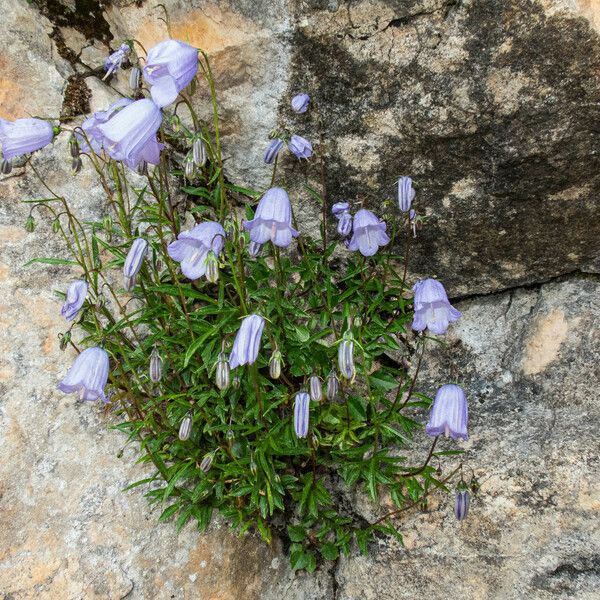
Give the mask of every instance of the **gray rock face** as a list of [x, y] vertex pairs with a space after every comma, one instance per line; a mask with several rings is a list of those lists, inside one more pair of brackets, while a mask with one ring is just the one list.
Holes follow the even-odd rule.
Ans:
[[[31, 170], [18, 167], [0, 181], [0, 439], [0, 595], [5, 598], [167, 598], [337, 600], [462, 597], [496, 599], [596, 598], [600, 579], [598, 427], [600, 412], [596, 399], [600, 365], [598, 250], [598, 83], [600, 10], [586, 0], [483, 1], [413, 0], [165, 1], [172, 35], [206, 49], [212, 57], [220, 100], [228, 176], [256, 188], [267, 186], [271, 172], [261, 161], [269, 129], [279, 125], [319, 142], [320, 111], [328, 201], [364, 202], [391, 221], [395, 218], [395, 181], [400, 174], [412, 174], [418, 193], [415, 207], [429, 218], [414, 247], [414, 275], [439, 275], [455, 297], [484, 293], [455, 303], [464, 315], [441, 345], [428, 349], [418, 389], [431, 394], [442, 383], [457, 377], [470, 397], [471, 426], [464, 459], [482, 483], [467, 520], [458, 525], [452, 514], [452, 497], [434, 493], [425, 512], [409, 511], [401, 517], [404, 547], [384, 538], [366, 559], [356, 554], [312, 575], [291, 573], [280, 543], [268, 548], [252, 535], [237, 538], [220, 522], [205, 536], [188, 526], [178, 535], [171, 524], [160, 524], [138, 489], [124, 494], [121, 488], [145, 476], [121, 434], [109, 428], [112, 419], [95, 406], [55, 392], [56, 383], [74, 356], [59, 351], [57, 335], [65, 329], [52, 289], [65, 289], [69, 277], [62, 268], [22, 265], [34, 256], [61, 255], [63, 248], [43, 217], [33, 235], [22, 230], [29, 208], [18, 201], [48, 195]], [[147, 47], [168, 36], [159, 10], [152, 3], [88, 0], [5, 0], [0, 29], [0, 117], [77, 115], [86, 110], [100, 110], [128, 86], [124, 72], [108, 83], [100, 81], [102, 58], [123, 39], [135, 37]], [[95, 219], [105, 211], [105, 197], [89, 171], [70, 177], [66, 133], [33, 161], [47, 185], [71, 200], [81, 216]], [[320, 183], [319, 163], [300, 164], [289, 156], [282, 160], [286, 181]], [[311, 94], [316, 109], [298, 117], [289, 110], [290, 95], [305, 90]], [[384, 514], [387, 506], [371, 507], [358, 496], [355, 505], [370, 520]], [[294, 188], [300, 206], [316, 208], [300, 185]], [[201, 94], [197, 107], [206, 115], [209, 109]]]

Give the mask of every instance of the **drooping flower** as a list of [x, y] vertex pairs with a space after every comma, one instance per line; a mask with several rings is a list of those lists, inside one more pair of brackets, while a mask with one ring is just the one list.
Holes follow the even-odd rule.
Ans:
[[275, 245], [281, 247], [288, 247], [294, 237], [298, 237], [298, 233], [292, 226], [291, 204], [287, 192], [281, 188], [271, 188], [265, 192], [259, 203], [253, 220], [243, 222], [244, 227], [250, 232], [250, 240], [258, 244], [263, 244], [270, 240]]
[[98, 347], [92, 347], [85, 350], [79, 354], [63, 379], [58, 385], [58, 389], [66, 393], [78, 392], [82, 400], [95, 400], [100, 399], [104, 402], [108, 402], [103, 390], [108, 379], [109, 367], [109, 358], [106, 351]]
[[206, 473], [210, 470], [213, 462], [214, 456], [214, 452], [213, 452], [206, 454], [203, 458], [200, 464], [200, 470]]
[[0, 119], [0, 145], [2, 149], [3, 158], [8, 161], [17, 156], [33, 152], [44, 147], [52, 142], [54, 135], [54, 130], [51, 124], [44, 120], [33, 118], [26, 118], [22, 119], [18, 119], [13, 122], [2, 119]]
[[338, 203], [334, 203], [331, 209], [332, 214], [338, 219], [339, 219], [342, 214], [349, 211], [349, 206], [350, 206], [348, 202], [336, 202]]
[[216, 283], [219, 278], [219, 263], [217, 258], [214, 252], [211, 249], [208, 253], [206, 260], [206, 271], [205, 275], [207, 280], [212, 283]]
[[320, 378], [316, 375], [312, 375], [309, 380], [309, 384], [310, 396], [311, 400], [319, 402], [322, 400], [322, 386]]
[[193, 420], [191, 412], [188, 412], [180, 424], [180, 427], [178, 432], [178, 436], [181, 441], [185, 441], [189, 439], [192, 430]]
[[296, 393], [294, 405], [294, 432], [298, 438], [306, 438], [308, 431], [310, 404], [310, 397], [308, 393], [304, 391]]
[[145, 78], [151, 86], [151, 94], [154, 101], [159, 107], [163, 107], [175, 101], [180, 91], [189, 85], [196, 75], [198, 67], [198, 50], [189, 45], [177, 40], [164, 40], [149, 50], [143, 72]]
[[466, 396], [461, 387], [455, 384], [445, 384], [440, 387], [436, 394], [430, 414], [428, 422], [425, 429], [428, 435], [434, 437], [444, 434], [447, 438], [449, 436], [453, 439], [459, 439], [468, 440], [468, 434], [467, 430], [468, 422], [468, 404]]
[[126, 98], [122, 98], [111, 105], [107, 110], [97, 112], [82, 122], [81, 129], [85, 135], [77, 133], [76, 138], [83, 151], [88, 151], [90, 146], [96, 154], [99, 154], [102, 148], [103, 139], [103, 135], [98, 126], [106, 123], [122, 109], [133, 103], [133, 100]]
[[129, 85], [131, 89], [134, 93], [138, 92], [140, 85], [141, 70], [137, 67], [133, 67], [130, 72], [129, 81]]
[[155, 103], [148, 99], [141, 99], [128, 105], [113, 116], [105, 123], [98, 126], [98, 130], [102, 138], [102, 147], [114, 160], [121, 161], [134, 170], [143, 161], [152, 164], [160, 164], [160, 152], [163, 146], [157, 140], [156, 134], [161, 124], [163, 116], [160, 110]]
[[154, 383], [158, 383], [162, 378], [162, 368], [163, 362], [157, 347], [154, 347], [151, 353], [150, 357], [149, 372], [150, 380]]
[[245, 364], [253, 364], [257, 359], [261, 338], [265, 323], [264, 318], [256, 314], [251, 314], [243, 319], [235, 339], [232, 350], [230, 354], [229, 362], [232, 369]]
[[413, 199], [414, 200], [416, 193], [412, 186], [412, 181], [410, 177], [404, 176], [399, 178], [398, 185], [398, 197], [399, 207], [402, 212], [407, 212], [410, 210]]
[[264, 162], [267, 164], [272, 164], [277, 156], [283, 145], [283, 141], [278, 138], [272, 140], [264, 154]]
[[457, 321], [462, 314], [450, 304], [444, 286], [438, 281], [434, 279], [426, 279], [418, 282], [413, 286], [414, 296], [414, 317], [412, 325], [412, 329], [416, 331], [422, 331], [427, 328], [431, 333], [438, 335], [442, 335], [446, 333], [449, 323]]
[[109, 76], [115, 71], [118, 70], [125, 59], [131, 51], [131, 47], [126, 43], [122, 43], [118, 50], [108, 56], [105, 60], [104, 66], [106, 71], [105, 79]]
[[216, 369], [215, 383], [219, 390], [224, 390], [228, 388], [230, 384], [230, 366], [225, 353], [221, 352], [218, 357]]
[[353, 224], [353, 218], [349, 210], [349, 204], [346, 202], [337, 202], [332, 207], [332, 213], [338, 220], [337, 232], [343, 237], [347, 237], [351, 232]]
[[303, 93], [293, 96], [291, 103], [292, 109], [297, 113], [304, 113], [307, 111], [310, 100], [310, 95]]
[[225, 238], [225, 231], [218, 222], [208, 221], [196, 225], [192, 230], [182, 232], [178, 235], [178, 239], [170, 244], [167, 249], [170, 257], [181, 265], [182, 273], [191, 280], [196, 280], [206, 274], [209, 252], [212, 251], [217, 258], [222, 250]]
[[388, 244], [390, 240], [386, 232], [386, 223], [378, 219], [375, 214], [366, 209], [361, 209], [354, 215], [353, 222], [353, 235], [348, 245], [348, 249], [352, 251], [359, 250], [363, 256], [373, 256], [381, 246]]
[[65, 317], [68, 321], [74, 320], [77, 316], [86, 298], [88, 291], [88, 285], [86, 281], [82, 280], [75, 280], [70, 285], [67, 291], [66, 300], [61, 309], [61, 315]]
[[288, 144], [288, 149], [299, 159], [307, 159], [312, 156], [313, 150], [311, 143], [303, 137], [293, 134]]
[[461, 482], [457, 487], [455, 499], [455, 505], [454, 509], [456, 520], [461, 521], [467, 518], [469, 508], [470, 504], [470, 494], [465, 483]]
[[248, 253], [252, 258], [256, 258], [260, 255], [262, 248], [262, 244], [257, 243], [253, 241], [251, 241], [248, 246]]
[[354, 354], [353, 356], [354, 346], [353, 337], [351, 332], [347, 331], [344, 335], [342, 340], [339, 345], [338, 350], [338, 366], [341, 374], [345, 379], [352, 380], [354, 379], [356, 373], [354, 363]]
[[192, 149], [192, 154], [194, 165], [197, 167], [203, 167], [206, 163], [207, 159], [206, 146], [201, 136], [197, 134], [193, 142]]
[[136, 238], [132, 244], [125, 260], [123, 271], [125, 289], [130, 290], [134, 287], [136, 277], [142, 267], [148, 248], [148, 242], [142, 238]]
[[282, 357], [281, 353], [277, 348], [272, 354], [269, 363], [269, 370], [270, 378], [277, 379], [281, 376]]
[[338, 393], [339, 389], [339, 380], [336, 373], [335, 369], [332, 369], [328, 376], [327, 381], [327, 386], [326, 395], [328, 400], [333, 401], [336, 397]]

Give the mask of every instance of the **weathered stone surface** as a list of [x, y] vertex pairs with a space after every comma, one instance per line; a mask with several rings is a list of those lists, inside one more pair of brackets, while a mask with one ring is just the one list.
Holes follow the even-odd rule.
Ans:
[[[212, 55], [220, 100], [228, 176], [254, 187], [266, 186], [270, 173], [261, 160], [268, 131], [278, 124], [318, 141], [316, 113], [292, 116], [288, 103], [292, 93], [307, 89], [322, 112], [329, 199], [368, 203], [391, 215], [396, 176], [411, 172], [418, 190], [416, 208], [430, 216], [415, 245], [416, 274], [440, 275], [455, 297], [518, 288], [457, 303], [464, 316], [441, 347], [427, 352], [420, 389], [430, 392], [453, 376], [463, 382], [471, 400], [471, 435], [465, 459], [483, 483], [468, 520], [459, 526], [453, 519], [451, 498], [435, 494], [426, 513], [407, 513], [402, 520], [405, 548], [385, 538], [367, 559], [354, 554], [328, 571], [294, 577], [278, 544], [268, 549], [253, 535], [238, 539], [219, 522], [203, 537], [188, 526], [178, 535], [171, 524], [160, 524], [138, 489], [124, 494], [120, 489], [145, 474], [119, 432], [110, 430], [111, 415], [53, 391], [72, 356], [59, 351], [57, 334], [65, 329], [52, 290], [65, 288], [68, 277], [59, 267], [21, 265], [36, 255], [61, 255], [64, 249], [43, 218], [32, 235], [21, 230], [29, 209], [18, 200], [48, 195], [31, 171], [18, 168], [0, 182], [0, 424], [0, 595], [6, 598], [164, 598], [336, 600], [463, 597], [504, 599], [595, 598], [600, 581], [598, 428], [600, 411], [595, 400], [600, 355], [598, 277], [573, 275], [542, 285], [518, 287], [575, 271], [598, 271], [598, 83], [600, 9], [588, 0], [483, 1], [303, 0], [193, 2], [168, 0], [171, 34], [202, 47]], [[134, 37], [148, 47], [168, 34], [153, 3], [113, 2], [103, 8], [98, 0], [6, 0], [0, 25], [0, 117], [78, 115], [82, 102], [64, 103], [76, 76], [90, 92], [90, 110], [100, 110], [128, 88], [124, 72], [107, 83], [98, 78], [102, 57], [123, 39]], [[34, 164], [50, 188], [69, 198], [84, 218], [98, 218], [106, 207], [102, 191], [88, 170], [71, 178], [65, 132], [52, 148], [34, 157]], [[319, 165], [283, 160], [287, 180], [319, 183]], [[385, 508], [368, 506], [357, 496], [357, 509], [372, 520]], [[205, 116], [210, 108], [202, 98], [197, 105]], [[311, 205], [298, 185], [298, 201]]]

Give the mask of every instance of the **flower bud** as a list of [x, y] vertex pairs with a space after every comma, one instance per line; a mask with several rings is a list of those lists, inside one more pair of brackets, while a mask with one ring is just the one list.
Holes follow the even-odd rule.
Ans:
[[75, 135], [72, 135], [69, 140], [69, 148], [70, 154], [72, 158], [76, 158], [79, 157], [80, 150], [78, 141]]
[[262, 248], [262, 244], [252, 241], [251, 240], [248, 246], [248, 253], [252, 258], [256, 258], [260, 255]]
[[305, 438], [308, 432], [310, 405], [310, 395], [304, 391], [300, 391], [295, 395], [293, 424], [294, 426], [294, 432], [298, 438]]
[[153, 383], [159, 383], [162, 377], [162, 366], [163, 362], [161, 357], [158, 351], [157, 347], [154, 347], [151, 353], [150, 357], [149, 374], [150, 378]]
[[192, 429], [192, 416], [191, 412], [188, 412], [182, 421], [180, 425], [178, 436], [181, 441], [185, 441], [189, 439]]
[[143, 176], [149, 175], [148, 174], [147, 162], [143, 159], [137, 166], [136, 170], [138, 174], [138, 175]]
[[241, 384], [241, 380], [239, 376], [240, 375], [235, 375], [232, 381], [232, 385], [233, 389], [239, 389], [239, 388]]
[[184, 169], [185, 178], [189, 181], [193, 180], [195, 172], [195, 165], [192, 157], [188, 155], [185, 160]]
[[234, 439], [234, 434], [233, 430], [229, 429], [228, 429], [226, 433], [226, 437], [229, 441], [230, 440]]
[[0, 162], [0, 172], [5, 175], [9, 175], [12, 170], [12, 164], [10, 160], [2, 159]]
[[129, 86], [133, 92], [137, 92], [140, 86], [140, 69], [136, 67], [133, 67], [130, 72], [129, 81]]
[[320, 378], [316, 375], [312, 375], [309, 380], [309, 386], [310, 396], [311, 400], [319, 402], [321, 401], [323, 396], [322, 391], [322, 387]]
[[193, 160], [194, 164], [198, 167], [203, 167], [206, 163], [207, 157], [205, 144], [203, 139], [198, 135], [197, 135], [193, 143], [192, 148], [192, 152]]
[[346, 379], [353, 380], [355, 376], [355, 370], [353, 353], [354, 345], [352, 334], [349, 330], [344, 335], [342, 340], [339, 345], [338, 350], [338, 364], [341, 375]]
[[174, 132], [178, 133], [180, 131], [181, 127], [181, 122], [180, 118], [176, 115], [173, 115], [170, 120], [171, 126]]
[[61, 224], [59, 218], [57, 218], [53, 220], [52, 225], [52, 229], [54, 233], [56, 233], [60, 232], [61, 228]]
[[35, 220], [32, 215], [28, 215], [30, 216], [26, 219], [24, 227], [26, 231], [30, 233], [34, 231], [36, 227], [36, 223]]
[[83, 164], [81, 158], [78, 156], [72, 159], [71, 168], [72, 175], [75, 175], [81, 171]]
[[252, 474], [255, 475], [257, 474], [257, 466], [256, 462], [252, 459], [251, 460], [249, 466]]
[[109, 215], [105, 215], [102, 220], [102, 225], [108, 241], [110, 241], [112, 237], [113, 221], [111, 216]]
[[339, 380], [336, 373], [335, 369], [332, 369], [328, 376], [327, 381], [327, 389], [326, 394], [329, 401], [335, 400], [339, 391]]
[[272, 354], [269, 363], [269, 374], [272, 379], [278, 379], [281, 374], [281, 370], [282, 356], [280, 351], [276, 349]]
[[64, 351], [68, 346], [70, 342], [71, 338], [71, 333], [72, 332], [68, 331], [66, 332], [60, 336], [60, 340], [59, 344], [60, 350]]
[[200, 464], [200, 469], [205, 473], [207, 473], [210, 469], [212, 465], [214, 454], [215, 453], [210, 453], [206, 455], [205, 455]]
[[219, 265], [218, 260], [213, 250], [208, 252], [206, 263], [206, 278], [208, 282], [215, 283], [219, 280]]
[[226, 355], [223, 351], [219, 355], [216, 370], [216, 376], [215, 383], [219, 390], [224, 390], [228, 388], [230, 384], [230, 366]]
[[458, 484], [455, 500], [455, 516], [458, 521], [461, 521], [467, 518], [470, 502], [470, 496], [469, 492], [466, 488], [466, 484], [462, 482]]

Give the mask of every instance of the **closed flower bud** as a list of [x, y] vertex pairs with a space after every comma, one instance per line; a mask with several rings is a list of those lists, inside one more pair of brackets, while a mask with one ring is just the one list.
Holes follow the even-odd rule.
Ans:
[[341, 375], [346, 379], [353, 380], [355, 376], [355, 370], [353, 352], [354, 346], [353, 338], [351, 332], [347, 331], [339, 345], [338, 350], [338, 364]]
[[339, 380], [336, 373], [335, 369], [332, 369], [328, 376], [327, 381], [327, 389], [326, 394], [329, 401], [335, 400], [339, 391]]
[[272, 379], [278, 379], [281, 374], [281, 370], [282, 356], [280, 350], [275, 350], [271, 356], [269, 363], [269, 374]]
[[158, 350], [155, 346], [151, 353], [150, 357], [149, 374], [150, 378], [153, 383], [157, 383], [161, 381], [162, 375], [162, 370], [163, 362]]
[[70, 154], [72, 158], [77, 158], [79, 155], [80, 151], [79, 144], [75, 135], [72, 135], [69, 140], [69, 146]]
[[210, 469], [212, 465], [213, 461], [214, 453], [210, 453], [206, 455], [205, 455], [200, 464], [200, 469], [205, 473], [207, 473]]
[[175, 133], [179, 132], [181, 128], [181, 122], [180, 118], [176, 115], [173, 115], [170, 119], [170, 123], [172, 128]]
[[310, 100], [309, 94], [302, 93], [293, 97], [291, 104], [293, 110], [297, 113], [303, 113], [307, 111]]
[[235, 339], [229, 360], [231, 368], [235, 368], [239, 366], [252, 364], [256, 361], [259, 351], [261, 338], [265, 323], [264, 318], [259, 315], [253, 314], [247, 316], [243, 319]]
[[239, 389], [239, 388], [241, 384], [241, 380], [239, 375], [235, 375], [232, 381], [232, 388], [235, 389]]
[[82, 280], [75, 280], [70, 285], [66, 294], [66, 300], [61, 309], [61, 315], [65, 317], [68, 321], [72, 321], [76, 319], [85, 301], [88, 291], [88, 285], [86, 281]]
[[257, 473], [257, 465], [256, 463], [252, 458], [249, 465], [250, 470], [253, 475], [256, 475]]
[[413, 199], [414, 200], [416, 193], [412, 186], [412, 181], [410, 177], [404, 176], [399, 178], [398, 185], [398, 199], [399, 207], [402, 212], [407, 212], [410, 210]]
[[266, 150], [264, 156], [264, 162], [267, 164], [273, 164], [277, 156], [283, 145], [283, 141], [278, 138], [272, 140]]
[[252, 258], [256, 258], [260, 255], [262, 248], [263, 245], [259, 243], [252, 241], [251, 241], [248, 246], [248, 253]]
[[224, 390], [228, 388], [230, 384], [230, 367], [225, 353], [221, 352], [219, 355], [217, 364], [216, 369], [216, 376], [215, 383], [219, 390]]
[[76, 157], [72, 159], [71, 168], [72, 175], [75, 175], [81, 171], [83, 165], [82, 160], [78, 155], [77, 157]]
[[0, 164], [0, 172], [4, 175], [9, 175], [12, 170], [12, 164], [10, 160], [1, 159]]
[[193, 143], [192, 150], [193, 160], [194, 164], [198, 167], [203, 167], [207, 160], [206, 147], [203, 139], [198, 135], [197, 135]]
[[125, 260], [123, 271], [124, 277], [124, 286], [127, 291], [131, 291], [135, 284], [136, 277], [140, 270], [148, 250], [148, 242], [142, 238], [136, 238], [132, 244]]
[[72, 332], [68, 331], [61, 335], [59, 345], [61, 351], [64, 351], [68, 346], [71, 340], [71, 333]]
[[229, 429], [228, 429], [226, 433], [226, 437], [229, 441], [230, 440], [234, 439], [234, 434], [233, 430]]
[[144, 176], [148, 175], [148, 168], [147, 163], [145, 160], [141, 160], [137, 166], [136, 171], [140, 176]]
[[52, 225], [52, 229], [54, 233], [56, 233], [60, 232], [61, 228], [61, 224], [59, 219], [57, 218], [53, 220]]
[[455, 499], [455, 509], [454, 509], [456, 520], [461, 521], [467, 518], [469, 508], [470, 504], [470, 496], [469, 492], [465, 483], [461, 481], [457, 487]]
[[102, 220], [102, 225], [108, 241], [110, 241], [112, 237], [113, 221], [111, 216], [109, 215], [105, 215]]
[[195, 173], [195, 165], [193, 161], [193, 157], [190, 155], [188, 155], [185, 160], [184, 169], [185, 178], [189, 181], [193, 180]]
[[310, 395], [304, 391], [301, 391], [296, 394], [294, 405], [294, 432], [298, 438], [306, 438], [308, 431], [310, 404]]
[[133, 67], [130, 72], [129, 81], [129, 86], [133, 92], [137, 92], [140, 86], [140, 77], [141, 73], [139, 68]]
[[192, 422], [193, 422], [191, 413], [188, 412], [184, 418], [181, 422], [178, 434], [179, 439], [182, 441], [188, 440], [191, 434], [192, 428]]
[[219, 265], [218, 260], [214, 252], [211, 249], [208, 253], [206, 261], [206, 278], [208, 282], [215, 283], [219, 280]]
[[26, 220], [25, 223], [24, 227], [26, 231], [30, 233], [34, 231], [36, 227], [36, 223], [35, 220], [31, 214]]
[[322, 391], [322, 387], [320, 378], [316, 375], [312, 375], [309, 380], [309, 384], [310, 396], [311, 400], [318, 402], [320, 402], [323, 396]]

